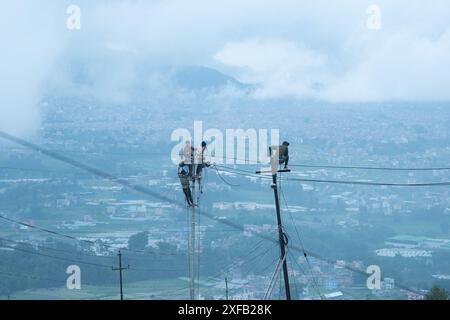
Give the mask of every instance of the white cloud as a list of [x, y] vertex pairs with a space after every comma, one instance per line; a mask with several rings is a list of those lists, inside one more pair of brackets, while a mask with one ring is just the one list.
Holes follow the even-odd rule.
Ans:
[[[47, 19], [47, 13], [57, 14], [55, 6], [21, 0], [23, 1], [11, 2], [0, 9], [0, 28], [2, 35], [0, 42], [0, 126], [0, 130], [7, 131], [14, 134], [30, 134], [39, 126], [39, 112], [38, 105], [42, 92], [43, 81], [47, 75], [54, 60], [62, 50], [64, 40], [58, 33], [54, 20]], [[62, 11], [61, 20], [64, 24], [65, 11]], [[38, 12], [47, 12], [43, 15], [39, 15]]]
[[291, 42], [276, 40], [249, 40], [240, 42], [227, 44], [222, 50], [215, 55], [215, 59], [222, 64], [243, 70], [239, 73], [240, 80], [246, 82], [258, 83], [262, 86], [256, 91], [256, 96], [261, 97], [270, 97], [287, 95], [301, 97], [309, 97], [314, 94], [314, 86], [327, 75], [322, 71], [330, 63], [325, 55]]
[[[283, 97], [287, 95], [302, 98], [314, 98], [334, 101], [427, 100], [450, 100], [450, 74], [445, 70], [450, 70], [450, 43], [449, 39], [450, 21], [450, 7], [447, 2], [439, 1], [425, 4], [420, 1], [399, 1], [393, 2], [379, 1], [382, 14], [382, 26], [380, 31], [372, 31], [366, 28], [365, 6], [352, 5], [348, 11], [338, 8], [330, 18], [330, 13], [323, 13], [322, 17], [316, 16], [313, 9], [314, 20], [306, 18], [310, 23], [307, 37], [302, 34], [297, 37], [260, 37], [256, 40], [229, 41], [214, 56], [224, 70], [229, 70], [242, 80], [254, 81], [260, 85], [258, 96]], [[311, 35], [320, 36], [325, 28], [329, 28], [329, 36], [321, 41], [310, 39]], [[356, 7], [360, 9], [359, 16], [355, 12]]]
[[[449, 33], [450, 27], [450, 7], [447, 0], [426, 1], [422, 0], [342, 0], [338, 5], [328, 0], [246, 0], [195, 0], [145, 1], [141, 0], [99, 1], [78, 0], [82, 15], [81, 31], [68, 35], [65, 25], [67, 3], [18, 0], [3, 4], [0, 13], [0, 27], [2, 31], [0, 66], [0, 129], [16, 132], [28, 131], [38, 125], [39, 111], [35, 106], [44, 93], [62, 86], [75, 90], [74, 84], [67, 83], [62, 72], [66, 66], [89, 62], [94, 86], [87, 91], [108, 99], [113, 92], [113, 99], [125, 104], [135, 83], [147, 83], [152, 76], [141, 78], [148, 66], [201, 65], [219, 67], [240, 79], [260, 84], [257, 96], [262, 97], [290, 96], [320, 98], [334, 101], [407, 99], [412, 100], [450, 100], [448, 71], [450, 67]], [[379, 33], [366, 29], [366, 8], [374, 2], [381, 7], [382, 23]]]
[[331, 100], [367, 100], [371, 101], [384, 100], [402, 100], [417, 101], [426, 100], [431, 101], [450, 100], [450, 73], [446, 70], [450, 70], [450, 29], [436, 39], [432, 39], [412, 34], [394, 34], [388, 36], [372, 48], [357, 64], [350, 66], [344, 75], [331, 85], [325, 97]]

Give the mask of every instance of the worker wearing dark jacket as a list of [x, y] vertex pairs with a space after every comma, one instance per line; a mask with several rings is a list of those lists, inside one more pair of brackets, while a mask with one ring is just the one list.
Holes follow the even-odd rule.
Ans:
[[278, 149], [278, 155], [279, 165], [284, 164], [284, 169], [288, 169], [289, 155], [289, 142], [285, 141], [282, 144], [282, 145], [275, 147], [276, 146], [269, 147], [269, 151], [271, 156], [272, 156], [272, 150], [276, 148]]
[[201, 149], [199, 151], [198, 149], [197, 158], [197, 162], [196, 175], [198, 179], [201, 179], [202, 169], [205, 167], [209, 167], [210, 165], [209, 156], [207, 148], [207, 144], [204, 140], [201, 145]]
[[184, 169], [180, 169], [182, 170], [178, 172], [178, 176], [179, 176], [183, 191], [185, 195], [188, 206], [193, 206], [195, 205], [193, 200], [190, 188], [190, 179], [188, 174]]

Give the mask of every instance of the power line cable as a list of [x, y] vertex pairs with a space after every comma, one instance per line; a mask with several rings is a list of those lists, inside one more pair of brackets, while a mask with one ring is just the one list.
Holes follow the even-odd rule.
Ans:
[[23, 278], [35, 280], [40, 281], [55, 282], [61, 283], [61, 280], [52, 279], [48, 278], [39, 277], [27, 274], [21, 274], [3, 271], [4, 270], [0, 270], [0, 274], [3, 275], [13, 277]]
[[[404, 187], [435, 187], [450, 186], [450, 181], [441, 182], [419, 183], [397, 183], [375, 182], [361, 181], [339, 180], [327, 180], [315, 179], [293, 178], [284, 178], [284, 181], [295, 181], [300, 182], [319, 183], [334, 184], [355, 185], [378, 186]], [[266, 178], [270, 179], [270, 177], [251, 175], [250, 171], [242, 170], [237, 170], [232, 168], [226, 167], [226, 169], [230, 170], [234, 170], [239, 171], [233, 173], [255, 178]], [[240, 172], [246, 172], [249, 174], [238, 173]]]
[[[225, 274], [229, 274], [233, 270], [239, 267], [243, 268], [242, 267], [254, 261], [259, 258], [261, 259], [257, 261], [261, 261], [264, 256], [270, 251], [277, 246], [276, 244], [268, 248], [264, 251], [252, 257], [252, 254], [256, 253], [261, 248], [263, 243], [264, 243], [264, 239], [262, 239], [250, 250], [250, 254], [245, 254], [247, 259], [241, 261], [244, 255], [234, 259], [234, 261], [227, 268], [222, 270], [215, 275], [209, 277], [217, 279], [218, 276]], [[241, 283], [237, 283], [232, 281], [228, 281], [228, 283], [233, 284], [240, 286], [243, 284]], [[250, 270], [247, 270], [244, 276], [249, 274]]]
[[[280, 180], [279, 184], [280, 194], [281, 192], [286, 208], [286, 210], [291, 219], [292, 223], [303, 252], [303, 255], [306, 261], [312, 277], [313, 283], [313, 285], [319, 296], [322, 300], [324, 298], [319, 288], [317, 280], [314, 274], [308, 258], [308, 256], [304, 248], [303, 240], [302, 239], [299, 232], [295, 222], [291, 213], [282, 188], [282, 184]], [[280, 176], [281, 178], [281, 173]]]
[[[38, 244], [38, 248], [41, 249], [58, 252], [66, 253], [74, 255], [82, 255], [87, 257], [98, 258], [113, 259], [113, 257], [111, 256], [105, 256], [88, 254], [84, 252], [77, 251], [71, 251], [60, 249], [53, 248], [45, 246]], [[27, 244], [32, 246], [33, 244], [29, 242], [27, 242], [15, 240], [8, 239], [0, 237], [0, 241], [4, 241], [17, 244]]]
[[[369, 166], [343, 165], [323, 165], [301, 164], [290, 164], [290, 167], [311, 168], [337, 169], [345, 169], [366, 170], [389, 171], [446, 171], [450, 170], [450, 167], [446, 166], [440, 167], [391, 167]], [[253, 162], [246, 159], [241, 159], [236, 157], [232, 158], [228, 157], [215, 157], [218, 159], [224, 159], [238, 161], [243, 161], [249, 165], [255, 165], [266, 164], [259, 161]], [[245, 165], [243, 164], [235, 164], [238, 165]]]
[[[174, 200], [168, 198], [164, 196], [149, 190], [145, 187], [133, 185], [123, 180], [117, 178], [112, 175], [61, 155], [55, 153], [21, 139], [0, 131], [0, 137], [26, 147], [73, 166], [84, 170], [93, 174], [122, 185], [136, 191], [167, 202], [179, 205], [183, 205]], [[200, 212], [200, 209], [198, 214], [202, 214], [211, 219], [218, 222], [240, 230], [244, 230], [243, 226], [226, 219], [222, 219], [206, 212]], [[330, 259], [325, 258], [317, 254], [313, 254], [309, 251], [309, 255], [326, 262], [335, 264], [337, 262]], [[260, 237], [272, 242], [277, 242], [277, 239], [260, 234], [256, 234], [256, 236]], [[348, 269], [367, 276], [366, 272], [353, 268], [345, 267]], [[417, 290], [407, 288], [403, 285], [403, 289], [412, 292], [417, 293]], [[292, 246], [293, 249], [299, 251], [299, 247]]]
[[422, 183], [389, 183], [381, 182], [383, 183], [373, 182], [354, 181], [342, 180], [325, 180], [313, 179], [291, 178], [286, 178], [285, 181], [295, 181], [302, 182], [319, 183], [334, 184], [353, 185], [376, 186], [404, 187], [435, 187], [450, 186], [450, 181], [446, 182]]
[[233, 184], [224, 179], [219, 171], [219, 170], [215, 164], [214, 166], [212, 167], [216, 170], [217, 174], [222, 181], [226, 184], [232, 187], [239, 187], [240, 185]]
[[[25, 278], [34, 280], [41, 281], [53, 282], [61, 284], [62, 281], [57, 279], [44, 277], [28, 274], [22, 274], [10, 272], [4, 270], [0, 270], [0, 274], [3, 275], [13, 277], [21, 278]], [[82, 284], [90, 286], [94, 286], [99, 287], [102, 285], [96, 284], [95, 284], [83, 281]]]
[[[0, 215], [0, 219], [30, 228], [39, 230], [40, 231], [61, 237], [77, 241], [86, 243], [90, 245], [95, 245], [99, 243], [91, 240], [82, 239], [72, 236], [59, 232], [51, 230], [21, 221], [6, 217], [7, 216]], [[138, 253], [142, 254], [165, 255], [183, 255], [183, 253], [155, 253], [143, 250], [137, 250], [126, 248], [117, 248], [113, 246], [109, 245], [105, 243], [101, 243], [102, 246], [116, 250], [122, 250], [130, 252]]]
[[112, 267], [109, 265], [107, 265], [95, 263], [73, 259], [56, 256], [45, 254], [16, 247], [12, 246], [2, 245], [0, 246], [3, 247], [13, 249], [22, 252], [26, 253], [45, 257], [58, 260], [67, 261], [69, 262], [82, 264], [89, 265], [97, 267], [106, 268], [110, 269]]
[[[308, 168], [338, 169], [372, 170], [381, 171], [449, 171], [450, 167], [445, 166], [441, 167], [388, 167], [345, 165], [324, 165], [302, 164], [290, 164], [291, 167]], [[52, 149], [48, 149], [53, 152], [87, 155], [124, 155], [131, 156], [129, 155], [150, 156], [166, 156], [166, 153], [152, 153], [128, 151], [122, 153], [103, 151], [105, 152], [92, 151], [74, 150]], [[235, 157], [229, 157], [223, 156], [221, 157], [211, 157], [214, 159], [223, 159], [237, 161], [243, 161], [243, 164], [235, 164], [238, 165], [251, 165], [266, 164], [257, 160], [256, 162], [249, 159], [243, 159]], [[25, 151], [28, 149], [24, 148], [19, 149], [6, 149], [9, 151]]]
[[414, 168], [409, 168], [387, 167], [381, 167], [359, 166], [347, 166], [325, 165], [320, 165], [298, 164], [290, 164], [290, 167], [314, 168], [335, 169], [346, 169], [365, 170], [388, 171], [445, 171], [450, 170], [450, 167], [434, 167]]
[[[2, 245], [0, 244], [1, 248], [2, 247], [13, 249], [22, 252], [41, 256], [59, 260], [88, 265], [99, 267], [108, 268], [110, 269], [112, 267], [110, 265], [94, 263], [85, 261], [52, 255], [41, 253], [37, 251], [32, 251], [17, 247], [18, 246], [10, 246]], [[166, 268], [162, 269], [146, 268], [140, 268], [132, 267], [134, 268], [130, 268], [130, 270], [139, 271], [183, 271], [180, 269], [174, 269]], [[91, 257], [97, 257], [99, 256], [95, 256], [89, 255]]]

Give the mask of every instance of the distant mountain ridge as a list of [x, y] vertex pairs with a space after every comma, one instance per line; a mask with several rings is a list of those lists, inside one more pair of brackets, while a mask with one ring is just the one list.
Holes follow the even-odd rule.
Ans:
[[243, 89], [252, 87], [251, 85], [242, 83], [232, 77], [212, 68], [200, 66], [189, 66], [175, 69], [171, 77], [174, 83], [181, 87], [193, 90], [198, 90], [208, 88], [216, 88], [223, 87], [228, 85], [232, 85], [239, 88]]
[[66, 74], [67, 79], [74, 87], [85, 88], [100, 86], [104, 83], [107, 85], [113, 84], [117, 84], [120, 89], [127, 88], [133, 91], [143, 89], [147, 85], [151, 85], [155, 79], [159, 79], [159, 85], [184, 89], [194, 91], [208, 89], [219, 89], [230, 85], [240, 89], [250, 89], [254, 87], [253, 85], [240, 82], [231, 76], [211, 67], [191, 65], [193, 66], [151, 66], [151, 64], [140, 62], [130, 62], [123, 58], [117, 58], [111, 61], [92, 60], [82, 61], [72, 61], [59, 72]]

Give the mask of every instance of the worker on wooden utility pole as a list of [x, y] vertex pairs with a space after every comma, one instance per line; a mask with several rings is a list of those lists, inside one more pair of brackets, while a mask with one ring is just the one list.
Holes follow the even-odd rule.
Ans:
[[271, 158], [272, 167], [272, 171], [274, 171], [273, 164], [273, 162], [275, 163], [276, 167], [275, 166], [275, 171], [278, 170], [278, 165], [280, 165], [284, 164], [284, 170], [288, 170], [289, 154], [289, 147], [290, 143], [286, 141], [285, 141], [279, 146], [273, 146], [269, 147], [269, 151]]

